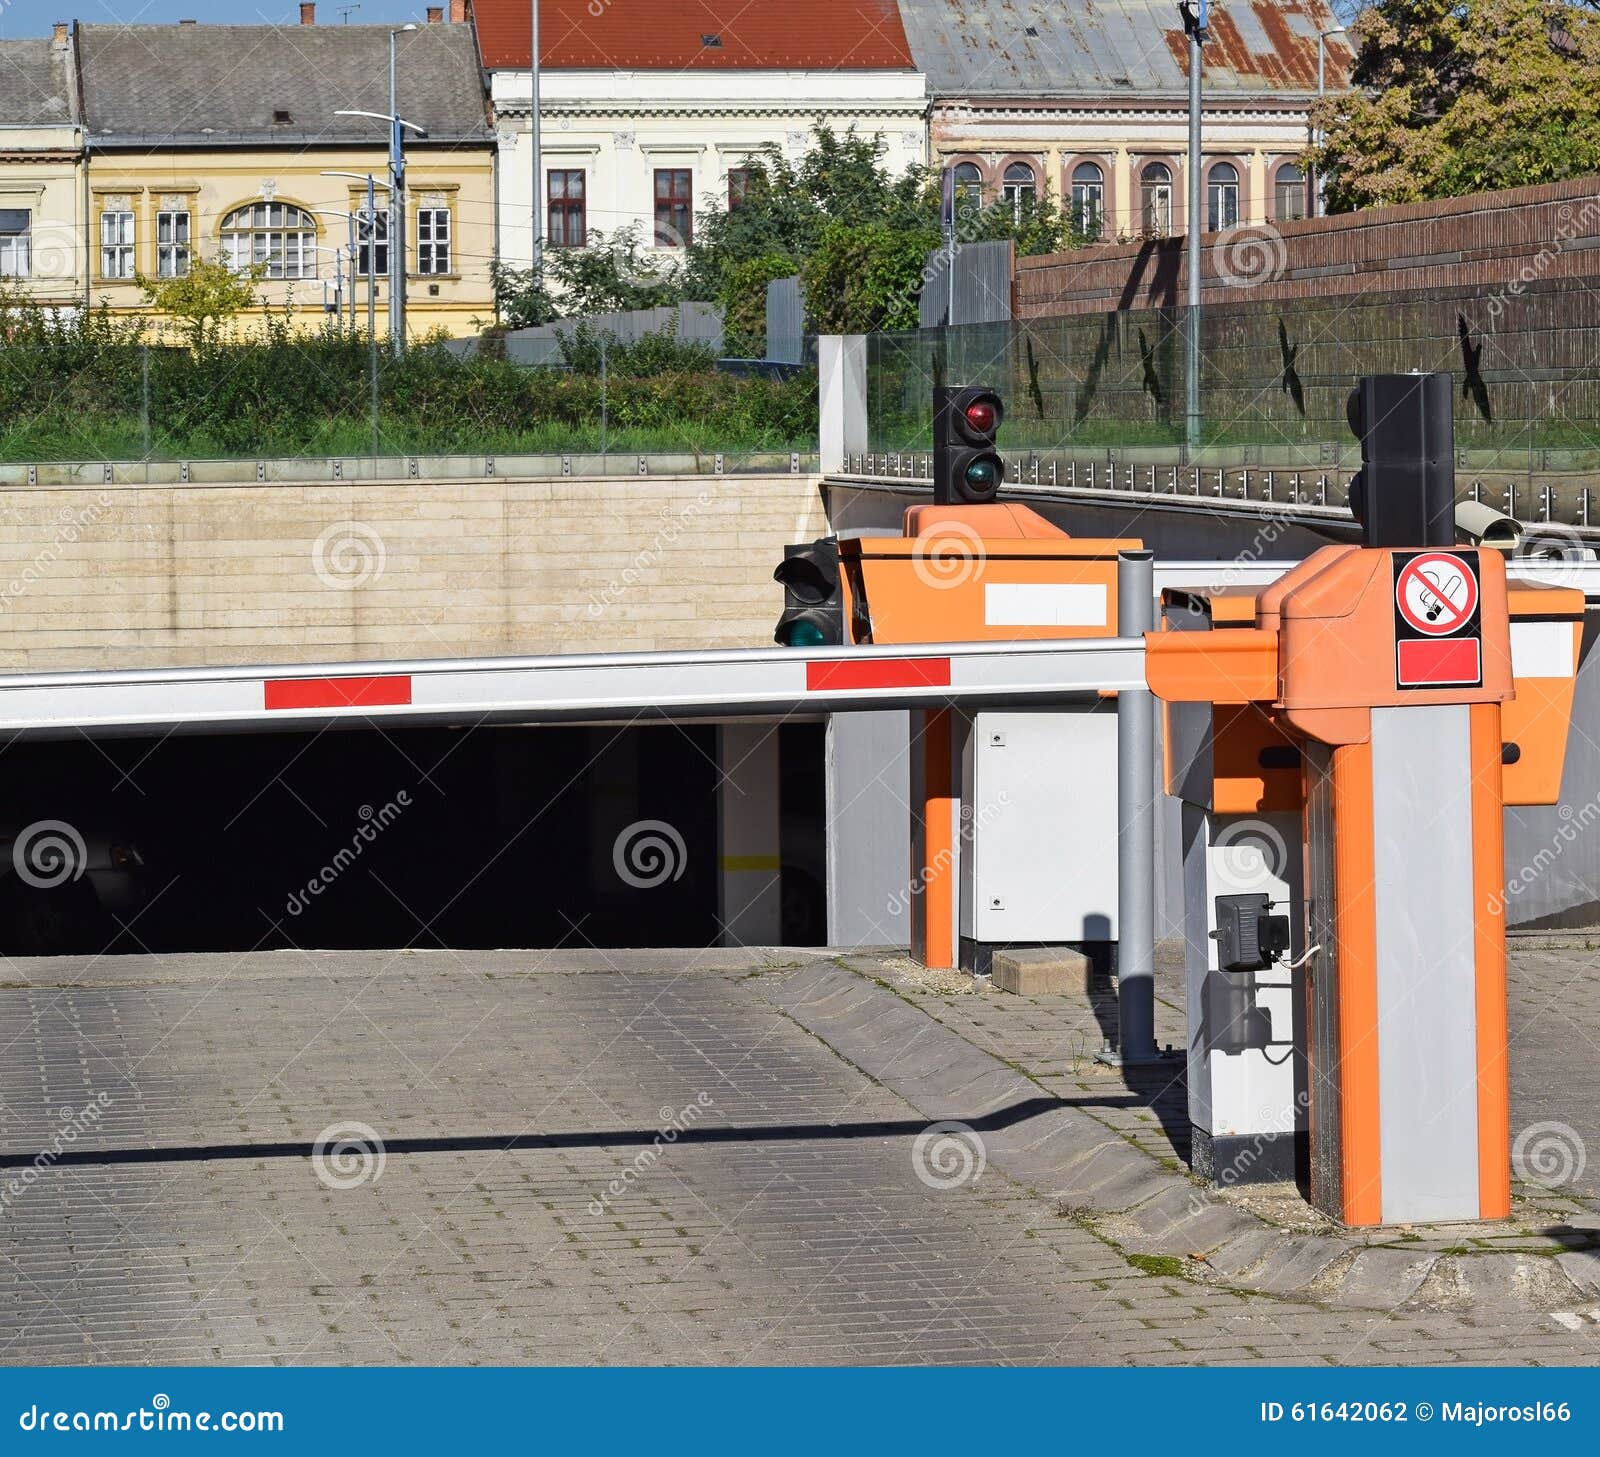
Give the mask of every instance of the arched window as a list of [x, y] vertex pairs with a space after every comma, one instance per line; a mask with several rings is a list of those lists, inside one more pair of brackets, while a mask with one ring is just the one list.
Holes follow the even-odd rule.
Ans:
[[1012, 210], [1014, 217], [1020, 220], [1024, 212], [1032, 206], [1037, 194], [1037, 181], [1033, 168], [1025, 162], [1016, 162], [1006, 166], [1002, 182], [1002, 202]]
[[1239, 213], [1239, 175], [1236, 167], [1227, 161], [1213, 164], [1209, 174], [1207, 193], [1207, 229], [1214, 232], [1237, 226]]
[[955, 205], [958, 211], [962, 212], [975, 210], [981, 207], [983, 186], [980, 168], [974, 162], [965, 161], [955, 164], [952, 170]]
[[1274, 217], [1276, 221], [1289, 221], [1308, 216], [1306, 177], [1302, 170], [1294, 163], [1284, 163], [1277, 171], [1274, 184]]
[[221, 225], [222, 254], [228, 265], [241, 272], [254, 265], [264, 265], [268, 279], [304, 279], [317, 277], [316, 228], [311, 215], [296, 206], [262, 200], [242, 207], [225, 216]]
[[1074, 168], [1071, 181], [1072, 222], [1076, 231], [1086, 238], [1097, 239], [1103, 230], [1104, 206], [1104, 176], [1102, 168], [1092, 161], [1084, 161]]
[[1172, 230], [1172, 209], [1173, 187], [1171, 170], [1165, 163], [1153, 162], [1146, 165], [1141, 173], [1140, 190], [1141, 232], [1150, 237], [1168, 237]]

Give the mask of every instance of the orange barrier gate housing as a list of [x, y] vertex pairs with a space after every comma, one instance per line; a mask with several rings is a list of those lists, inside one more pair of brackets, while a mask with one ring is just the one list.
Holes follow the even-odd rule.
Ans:
[[[1169, 786], [1216, 821], [1229, 814], [1299, 812], [1303, 910], [1281, 966], [1305, 959], [1301, 1026], [1278, 1027], [1256, 1048], [1195, 1035], [1195, 944], [1205, 946], [1200, 981], [1210, 990], [1246, 974], [1222, 960], [1223, 920], [1253, 915], [1238, 896], [1216, 902], [1219, 942], [1191, 933], [1191, 1114], [1207, 1120], [1206, 1139], [1238, 1135], [1213, 1104], [1229, 1080], [1224, 1059], [1273, 1045], [1295, 1048], [1304, 1076], [1276, 1085], [1277, 1133], [1294, 1134], [1293, 1108], [1305, 1109], [1313, 1203], [1350, 1225], [1504, 1217], [1509, 1207], [1502, 823], [1505, 803], [1554, 803], [1567, 739], [1584, 599], [1574, 588], [1507, 588], [1504, 560], [1492, 550], [1334, 547], [1317, 552], [1246, 605], [1246, 594], [1202, 594], [1190, 605], [1205, 631], [1162, 631], [1147, 636], [1149, 687], [1168, 704]], [[1215, 877], [1185, 865], [1189, 918], [1209, 928]], [[1299, 749], [1297, 794], [1289, 794], [1287, 749]], [[1179, 706], [1203, 704], [1206, 721], [1197, 741], [1195, 718]], [[1270, 1018], [1296, 1016], [1286, 997]], [[1194, 1085], [1214, 1106], [1195, 1107]], [[1245, 990], [1270, 1002], [1264, 983]]]
[[[1025, 757], [1041, 769], [1036, 792], [1057, 795], [1056, 809], [1072, 816], [1074, 836], [1053, 849], [1033, 839], [1032, 867], [1039, 889], [1019, 883], [1017, 858], [1005, 854], [1006, 838], [1027, 835], [1038, 823], [1014, 797], [985, 807], [983, 847], [975, 847], [974, 784], [994, 766], [988, 715], [932, 709], [913, 711], [911, 729], [911, 947], [914, 958], [932, 968], [985, 967], [995, 945], [1115, 939], [1115, 864], [1107, 878], [1105, 848], [1116, 841], [1114, 803], [1105, 790], [1115, 784], [1114, 736], [1104, 715], [1075, 710], [1034, 710], [1027, 723], [1056, 755], [1079, 764], [1082, 782], [1064, 786], [1045, 758], [1033, 751]], [[908, 507], [902, 537], [844, 538], [838, 544], [846, 630], [852, 643], [893, 644], [1044, 640], [1117, 636], [1117, 553], [1141, 547], [1137, 539], [1074, 539], [1024, 506], [999, 504]], [[1008, 879], [1007, 894], [985, 894], [982, 864], [986, 860]], [[1095, 846], [1095, 868], [1071, 860], [1076, 845]]]

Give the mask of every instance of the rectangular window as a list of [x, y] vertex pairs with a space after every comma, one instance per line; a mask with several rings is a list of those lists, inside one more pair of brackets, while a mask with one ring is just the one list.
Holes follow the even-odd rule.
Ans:
[[547, 235], [550, 246], [574, 248], [587, 246], [585, 173], [581, 170], [550, 170], [547, 176]]
[[654, 245], [659, 248], [688, 247], [692, 241], [692, 173], [690, 169], [656, 169], [654, 173]]
[[161, 278], [177, 278], [188, 275], [190, 260], [190, 213], [186, 210], [163, 210], [157, 212], [157, 275]]
[[0, 209], [0, 278], [26, 279], [31, 273], [30, 238], [31, 230], [31, 211], [26, 209]]
[[132, 279], [134, 272], [134, 214], [130, 211], [105, 211], [101, 213], [100, 226], [101, 259], [100, 270], [103, 279]]
[[417, 215], [417, 271], [421, 274], [449, 274], [451, 270], [451, 217], [449, 208], [419, 208]]
[[363, 276], [386, 276], [389, 268], [389, 215], [386, 209], [378, 210], [370, 215], [364, 207], [357, 212], [357, 272]]
[[734, 211], [748, 200], [754, 188], [758, 187], [763, 179], [763, 175], [757, 169], [746, 167], [739, 167], [728, 170], [728, 211]]

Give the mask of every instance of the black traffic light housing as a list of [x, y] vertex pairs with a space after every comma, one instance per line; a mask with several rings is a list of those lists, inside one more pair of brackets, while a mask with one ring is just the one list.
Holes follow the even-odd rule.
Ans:
[[1446, 372], [1361, 376], [1347, 403], [1347, 420], [1361, 447], [1362, 466], [1350, 487], [1351, 510], [1363, 528], [1366, 547], [1451, 547], [1454, 543], [1455, 478], [1454, 474], [1453, 377]]
[[840, 569], [837, 537], [824, 537], [808, 543], [784, 545], [784, 560], [772, 574], [784, 589], [784, 608], [774, 633], [774, 640], [783, 646], [810, 647], [842, 644], [844, 640], [843, 594], [840, 589]]
[[935, 504], [984, 504], [994, 500], [1004, 479], [1004, 464], [996, 448], [996, 435], [1005, 413], [1000, 393], [987, 387], [934, 386], [934, 438], [933, 471]]

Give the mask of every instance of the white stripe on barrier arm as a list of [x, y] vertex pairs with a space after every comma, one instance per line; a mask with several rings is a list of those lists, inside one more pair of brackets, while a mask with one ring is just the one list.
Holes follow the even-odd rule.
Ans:
[[1081, 639], [1037, 643], [737, 650], [166, 670], [0, 675], [0, 738], [308, 728], [347, 723], [441, 724], [569, 722], [626, 723], [641, 719], [715, 719], [943, 705], [982, 706], [1057, 702], [1144, 686], [1144, 647], [1140, 639]]

